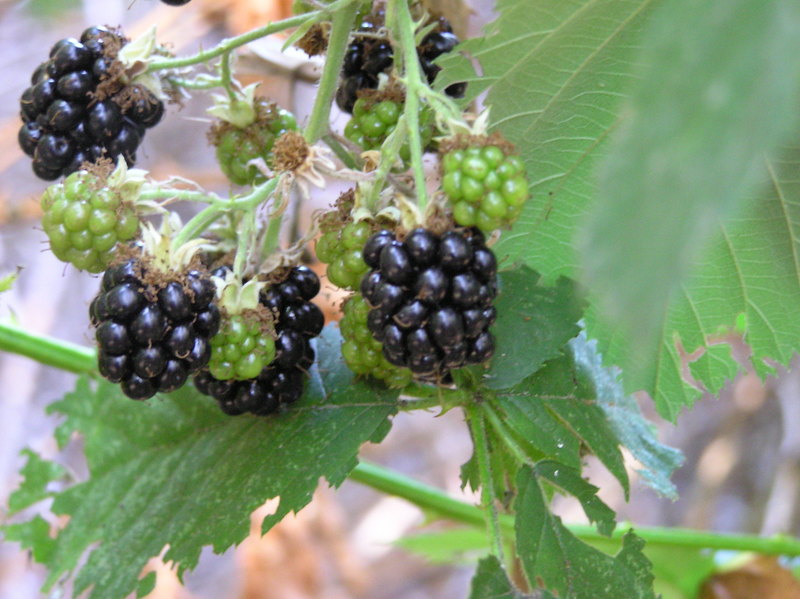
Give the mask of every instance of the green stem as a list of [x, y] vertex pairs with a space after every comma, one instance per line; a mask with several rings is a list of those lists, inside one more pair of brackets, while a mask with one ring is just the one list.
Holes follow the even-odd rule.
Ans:
[[267, 227], [261, 252], [261, 257], [262, 261], [269, 257], [278, 247], [280, 242], [280, 234], [283, 217], [283, 212], [271, 216]]
[[198, 236], [204, 231], [226, 211], [220, 208], [217, 204], [212, 204], [199, 212], [187, 222], [174, 238], [171, 244], [171, 249], [174, 251], [188, 241]]
[[495, 556], [503, 563], [504, 559], [504, 552], [502, 534], [500, 529], [494, 483], [491, 466], [487, 432], [483, 413], [479, 406], [474, 404], [464, 407], [473, 441], [475, 454], [477, 459], [480, 476], [481, 499], [489, 540]]
[[207, 77], [192, 79], [185, 79], [177, 77], [168, 77], [167, 79], [170, 84], [176, 87], [180, 87], [188, 89], [201, 90], [206, 90], [224, 86], [221, 78], [217, 78], [208, 76]]
[[79, 374], [93, 372], [96, 368], [96, 355], [94, 351], [88, 348], [50, 337], [35, 334], [27, 331], [10, 322], [0, 322], [0, 350], [25, 356], [44, 364]]
[[[619, 525], [611, 536], [612, 540], [619, 539], [631, 529], [651, 546], [756, 552], [765, 555], [800, 556], [800, 539], [782, 535], [767, 537], [738, 534], [724, 534], [681, 528], [655, 527], [634, 527], [627, 522]], [[464, 524], [479, 527], [485, 527], [485, 513], [481, 508], [454, 498], [442, 491], [411, 478], [362, 460], [350, 474], [348, 478], [384, 493], [403, 498], [423, 509]], [[93, 373], [96, 365], [96, 354], [92, 349], [54, 338], [29, 332], [12, 323], [0, 321], [0, 350], [25, 356], [44, 364], [79, 374]], [[579, 538], [592, 542], [607, 543], [609, 538], [599, 534], [592, 525], [568, 524], [569, 530]], [[514, 537], [514, 516], [500, 513], [498, 520], [501, 531], [508, 538]]]
[[219, 45], [191, 56], [180, 58], [171, 58], [151, 63], [148, 69], [149, 72], [167, 69], [179, 68], [207, 62], [215, 58], [253, 41], [287, 29], [299, 26], [307, 21], [316, 19], [321, 15], [321, 11], [314, 11], [290, 17], [253, 30], [241, 35], [223, 40]]
[[396, 28], [403, 54], [403, 58], [406, 92], [404, 111], [406, 118], [412, 167], [420, 212], [424, 214], [427, 203], [427, 197], [424, 166], [422, 160], [422, 146], [419, 122], [420, 105], [419, 100], [421, 87], [427, 87], [427, 84], [422, 82], [419, 62], [417, 55], [414, 34], [414, 24], [406, 0], [394, 0], [393, 4], [396, 11]]
[[322, 139], [347, 168], [354, 170], [359, 170], [361, 167], [357, 162], [355, 157], [331, 134], [326, 134]]
[[232, 105], [236, 104], [237, 98], [232, 86], [232, 77], [230, 64], [231, 52], [229, 51], [222, 55], [220, 68], [221, 80], [222, 84], [226, 91]]
[[184, 201], [189, 201], [211, 203], [222, 201], [218, 196], [199, 191], [162, 188], [152, 188], [141, 192], [139, 198], [145, 200], [174, 199]]
[[[620, 540], [629, 530], [635, 530], [636, 534], [647, 542], [648, 546], [689, 548], [754, 552], [765, 555], [800, 556], [800, 539], [779, 535], [766, 538], [753, 535], [742, 535], [724, 534], [681, 528], [651, 527], [635, 527], [627, 523], [619, 525], [611, 536], [611, 540]], [[485, 514], [481, 508], [453, 498], [442, 491], [411, 478], [370, 463], [362, 461], [349, 475], [350, 479], [382, 492], [405, 499], [422, 509], [464, 524], [482, 528], [485, 524]], [[579, 538], [588, 542], [608, 543], [610, 538], [600, 535], [592, 525], [568, 524], [568, 529]], [[515, 534], [514, 516], [502, 513], [499, 517], [500, 530], [507, 539], [513, 539]]]
[[357, 10], [357, 5], [353, 3], [334, 13], [326, 55], [326, 59], [314, 104], [309, 121], [304, 131], [304, 138], [309, 143], [314, 143], [327, 132], [329, 126], [330, 112], [333, 95], [336, 90], [345, 52]]
[[392, 132], [384, 142], [381, 148], [381, 156], [380, 163], [375, 172], [374, 178], [370, 183], [371, 189], [365, 200], [366, 207], [374, 212], [377, 205], [379, 196], [385, 185], [386, 180], [392, 167], [396, 161], [403, 143], [406, 139], [405, 115], [401, 115], [396, 126]]

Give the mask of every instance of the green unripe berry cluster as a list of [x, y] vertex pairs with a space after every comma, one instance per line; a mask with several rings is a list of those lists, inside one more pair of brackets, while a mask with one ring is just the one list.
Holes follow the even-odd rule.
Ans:
[[529, 196], [527, 179], [523, 163], [517, 155], [508, 155], [497, 145], [451, 150], [442, 156], [442, 188], [452, 205], [454, 219], [459, 225], [467, 227], [475, 226], [487, 233], [500, 228], [510, 226], [516, 220]]
[[[352, 117], [345, 127], [344, 133], [346, 138], [365, 150], [374, 150], [379, 148], [394, 130], [403, 111], [403, 104], [394, 101], [386, 100], [378, 102], [365, 98], [359, 98], [354, 104]], [[430, 144], [434, 133], [434, 124], [433, 113], [424, 107], [419, 115], [421, 140], [424, 148]], [[407, 140], [400, 149], [400, 157], [406, 162], [410, 160], [410, 148]]]
[[272, 159], [272, 151], [276, 140], [287, 131], [297, 131], [296, 118], [289, 112], [265, 101], [261, 101], [263, 105], [258, 107], [257, 111], [261, 117], [246, 128], [238, 128], [228, 123], [220, 127], [215, 136], [216, 156], [222, 171], [231, 182], [240, 185], [249, 185], [261, 183], [267, 179], [255, 165], [249, 163], [260, 158], [269, 166]]
[[223, 320], [220, 330], [210, 341], [212, 350], [209, 366], [210, 373], [219, 380], [245, 380], [257, 377], [265, 367], [275, 358], [276, 350], [274, 339], [263, 331], [262, 323], [257, 319], [248, 319], [241, 315], [235, 315]]
[[368, 221], [350, 222], [342, 228], [335, 228], [323, 233], [316, 244], [316, 254], [318, 259], [327, 265], [327, 277], [332, 284], [343, 289], [358, 289], [361, 279], [369, 269], [363, 259], [362, 249], [367, 240], [373, 232], [371, 225]]
[[139, 219], [132, 204], [125, 202], [117, 191], [104, 187], [98, 188], [96, 177], [86, 171], [78, 171], [68, 176], [63, 183], [49, 186], [41, 197], [41, 206], [43, 211], [42, 224], [53, 252], [59, 260], [70, 263], [80, 269], [95, 273], [103, 272], [113, 260], [117, 244], [131, 240], [138, 233]]
[[345, 304], [343, 308], [343, 316], [339, 324], [341, 333], [344, 340], [342, 347], [342, 354], [348, 367], [357, 375], [370, 376], [384, 381], [387, 386], [394, 388], [403, 388], [412, 381], [412, 374], [410, 370], [392, 365], [387, 361], [382, 352], [382, 344], [374, 339], [367, 326], [367, 319], [370, 307], [359, 293], [352, 296]]

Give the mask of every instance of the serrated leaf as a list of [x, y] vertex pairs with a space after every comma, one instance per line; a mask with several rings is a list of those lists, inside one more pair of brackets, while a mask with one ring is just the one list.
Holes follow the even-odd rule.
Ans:
[[13, 515], [52, 495], [52, 492], [47, 491], [47, 485], [66, 474], [64, 468], [58, 464], [43, 459], [33, 451], [26, 449], [21, 453], [27, 457], [26, 465], [20, 471], [24, 478], [19, 488], [10, 495], [8, 502], [8, 514]]
[[397, 393], [374, 388], [355, 380], [340, 360], [338, 332], [328, 327], [318, 343], [319, 368], [314, 370], [303, 398], [282, 415], [266, 418], [246, 416], [232, 418], [222, 414], [213, 400], [187, 388], [169, 396], [158, 397], [145, 404], [124, 399], [117, 387], [103, 382], [93, 386], [81, 378], [77, 390], [52, 408], [67, 418], [59, 433], [62, 439], [71, 431], [81, 431], [91, 478], [55, 496], [53, 513], [70, 516], [69, 522], [56, 538], [54, 550], [45, 562], [49, 569], [48, 586], [77, 567], [85, 551], [91, 551], [76, 573], [74, 587], [77, 595], [92, 586], [89, 597], [120, 598], [136, 590], [142, 566], [169, 544], [164, 560], [176, 563], [179, 573], [196, 566], [202, 548], [210, 544], [218, 553], [243, 540], [249, 532], [249, 514], [270, 498], [281, 497], [275, 513], [264, 520], [264, 531], [291, 511], [298, 511], [309, 502], [321, 476], [332, 485], [339, 485], [356, 463], [357, 448], [365, 441], [386, 434], [385, 420], [395, 412]]
[[596, 400], [596, 404], [603, 410], [609, 426], [618, 440], [642, 466], [637, 472], [649, 486], [666, 497], [677, 499], [677, 491], [670, 479], [672, 472], [683, 463], [683, 454], [678, 450], [659, 443], [654, 426], [644, 418], [636, 400], [625, 392], [619, 380], [619, 373], [617, 369], [604, 367], [602, 357], [597, 349], [597, 341], [587, 339], [585, 332], [582, 333], [568, 343], [576, 366], [591, 382]]
[[613, 557], [593, 548], [579, 540], [563, 525], [560, 519], [549, 511], [545, 493], [535, 469], [526, 466], [520, 472], [518, 480], [519, 496], [515, 503], [516, 515], [515, 526], [518, 552], [528, 579], [534, 587], [538, 583], [563, 599], [621, 599], [656, 599], [652, 589], [653, 578], [650, 569], [650, 563], [641, 551], [644, 542], [632, 533], [625, 534], [621, 551]]
[[617, 436], [610, 427], [602, 410], [597, 404], [595, 387], [577, 371], [571, 356], [563, 355], [558, 359], [550, 361], [539, 371], [512, 389], [498, 392], [487, 408], [496, 410], [499, 416], [496, 420], [519, 439], [523, 448], [533, 447], [526, 452], [531, 461], [537, 461], [542, 457], [550, 457], [567, 466], [580, 470], [582, 459], [580, 446], [584, 445], [599, 458], [620, 483], [627, 494], [629, 483]]
[[484, 377], [484, 384], [493, 389], [505, 389], [513, 386], [540, 368], [544, 362], [557, 356], [564, 344], [579, 332], [577, 323], [582, 316], [583, 306], [573, 282], [565, 278], [559, 279], [553, 287], [540, 284], [538, 274], [523, 266], [500, 274], [500, 292], [495, 304], [498, 316], [492, 331], [496, 340], [496, 349], [490, 368]]
[[31, 551], [34, 560], [41, 563], [46, 563], [51, 559], [56, 547], [56, 541], [50, 535], [51, 528], [48, 522], [38, 514], [29, 521], [15, 524], [4, 524], [1, 529], [5, 540], [19, 543], [22, 548]]
[[694, 0], [668, 0], [653, 16], [642, 57], [647, 66], [635, 88], [600, 178], [599, 193], [587, 223], [584, 261], [587, 276], [612, 324], [626, 334], [631, 353], [637, 351], [661, 325], [669, 299], [687, 273], [692, 262], [720, 222], [736, 214], [746, 194], [760, 181], [764, 155], [770, 153], [794, 131], [800, 90], [800, 63], [792, 58], [800, 52], [800, 5], [794, 0], [732, 0], [722, 3], [699, 3]]
[[787, 365], [800, 347], [800, 261], [800, 183], [796, 174], [800, 168], [800, 146], [783, 149], [779, 157], [764, 162], [771, 181], [747, 201], [747, 209], [742, 215], [723, 225], [669, 307], [663, 333], [658, 341], [652, 343], [636, 355], [631, 355], [624, 340], [618, 337], [590, 311], [586, 317], [591, 336], [607, 340], [604, 350], [606, 359], [623, 367], [625, 385], [628, 390], [646, 389], [652, 394], [661, 415], [674, 421], [682, 408], [691, 405], [703, 392], [685, 382], [683, 375], [686, 354], [692, 354], [699, 348], [707, 348], [698, 361], [690, 364], [691, 372], [708, 392], [715, 393], [742, 368], [732, 359], [728, 345], [712, 345], [720, 332], [731, 330], [742, 320], [747, 321], [744, 339], [752, 350], [751, 363], [761, 377], [775, 373], [770, 361]]

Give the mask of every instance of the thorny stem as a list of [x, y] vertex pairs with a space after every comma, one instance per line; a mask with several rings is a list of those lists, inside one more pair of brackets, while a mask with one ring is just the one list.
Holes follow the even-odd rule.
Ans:
[[325, 11], [313, 11], [308, 13], [290, 17], [264, 26], [235, 37], [224, 40], [217, 46], [190, 56], [179, 58], [171, 58], [151, 63], [148, 69], [149, 72], [167, 69], [174, 69], [207, 62], [215, 58], [263, 37], [288, 29], [299, 26], [308, 21], [319, 19]]
[[423, 215], [427, 204], [427, 197], [424, 168], [422, 160], [422, 146], [419, 123], [419, 98], [421, 93], [420, 88], [427, 88], [427, 84], [422, 83], [419, 61], [416, 52], [416, 46], [414, 38], [414, 24], [406, 0], [395, 0], [391, 3], [395, 8], [396, 28], [403, 52], [403, 57], [406, 92], [404, 110], [409, 138], [409, 142], [412, 168], [414, 175], [418, 207]]
[[473, 404], [464, 407], [472, 437], [480, 475], [481, 501], [489, 537], [489, 541], [493, 552], [500, 562], [504, 563], [504, 554], [502, 534], [500, 529], [491, 464], [487, 433], [483, 414], [478, 405]]
[[[362, 461], [349, 475], [350, 479], [385, 493], [405, 499], [423, 509], [464, 524], [481, 528], [485, 526], [485, 515], [482, 509], [450, 496], [443, 491], [377, 465]], [[800, 556], [800, 539], [782, 535], [763, 537], [752, 535], [723, 534], [682, 528], [652, 527], [635, 527], [636, 534], [652, 546], [755, 552], [764, 555]], [[92, 374], [96, 367], [96, 354], [92, 349], [51, 337], [32, 333], [11, 322], [0, 322], [0, 350], [28, 357], [44, 364], [79, 374]], [[598, 533], [592, 525], [568, 524], [569, 530], [583, 540], [600, 543], [609, 543], [609, 538]], [[507, 539], [513, 539], [515, 532], [513, 515], [501, 514], [498, 519], [501, 531]], [[613, 542], [635, 528], [629, 523], [621, 523], [610, 537]]]
[[232, 79], [230, 62], [231, 58], [231, 52], [229, 51], [222, 55], [220, 67], [221, 81], [222, 85], [225, 89], [232, 104], [238, 100], [232, 86]]
[[339, 74], [341, 69], [350, 33], [358, 6], [354, 3], [351, 4], [334, 13], [326, 54], [326, 59], [314, 104], [309, 121], [304, 131], [304, 138], [310, 144], [315, 142], [326, 133], [329, 126], [331, 103], [337, 87]]
[[191, 79], [186, 79], [178, 77], [168, 77], [167, 79], [170, 84], [176, 87], [180, 87], [188, 89], [201, 90], [213, 89], [224, 85], [222, 78], [207, 76], [206, 77]]
[[203, 202], [213, 204], [222, 200], [214, 194], [192, 190], [173, 189], [164, 187], [166, 188], [151, 188], [141, 192], [139, 198], [146, 200], [173, 199], [183, 201]]

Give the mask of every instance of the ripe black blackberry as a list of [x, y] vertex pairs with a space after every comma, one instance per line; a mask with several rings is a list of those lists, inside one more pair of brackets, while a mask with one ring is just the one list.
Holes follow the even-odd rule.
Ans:
[[[351, 114], [361, 89], [377, 89], [380, 73], [388, 73], [393, 65], [393, 48], [388, 40], [374, 37], [384, 23], [384, 13], [378, 10], [361, 23], [346, 51], [342, 70], [340, 83], [336, 96], [336, 102], [340, 109]], [[433, 60], [443, 53], [451, 51], [459, 41], [453, 33], [448, 21], [442, 17], [437, 19], [435, 29], [424, 37], [417, 49], [421, 67], [429, 83], [432, 83], [441, 68], [432, 64]], [[453, 97], [463, 97], [466, 83], [458, 83], [448, 87], [444, 92]]]
[[33, 171], [40, 179], [53, 180], [78, 170], [83, 162], [93, 162], [102, 157], [111, 158], [115, 163], [118, 156], [123, 156], [129, 166], [135, 163], [137, 149], [147, 129], [158, 123], [164, 112], [164, 104], [149, 91], [140, 85], [123, 85], [119, 79], [124, 69], [115, 56], [127, 41], [119, 32], [96, 26], [85, 30], [79, 40], [72, 38], [62, 39], [51, 48], [50, 58], [34, 71], [30, 86], [23, 93], [20, 100], [22, 124], [17, 139], [22, 150], [33, 159]]
[[[271, 310], [276, 316], [275, 333], [276, 358], [256, 377], [246, 380], [218, 380], [205, 370], [194, 377], [198, 391], [216, 398], [223, 412], [230, 415], [238, 415], [249, 411], [260, 416], [276, 412], [280, 407], [297, 401], [302, 395], [306, 373], [313, 363], [316, 354], [309, 340], [318, 336], [324, 326], [324, 317], [319, 308], [309, 301], [319, 293], [320, 285], [319, 280], [315, 273], [305, 266], [298, 266], [289, 270], [284, 280], [263, 290], [259, 299], [260, 304]], [[224, 268], [213, 273], [225, 276]]]
[[367, 241], [363, 252], [364, 260], [373, 270], [362, 280], [361, 292], [371, 307], [368, 317], [368, 326], [374, 338], [382, 343], [384, 355], [390, 363], [408, 368], [420, 379], [443, 379], [449, 371], [466, 365], [486, 362], [494, 352], [494, 340], [488, 330], [495, 320], [496, 312], [492, 304], [497, 292], [496, 261], [493, 252], [485, 246], [483, 235], [476, 229], [449, 231], [440, 236], [422, 228], [412, 230], [402, 242], [390, 230], [379, 231]]
[[157, 392], [171, 392], [181, 387], [190, 375], [207, 366], [211, 352], [209, 340], [219, 329], [220, 315], [215, 303], [215, 288], [209, 276], [194, 269], [172, 281], [154, 274], [142, 260], [134, 257], [110, 268], [104, 273], [101, 290], [91, 303], [90, 314], [99, 348], [98, 365], [100, 373], [111, 382], [120, 383], [123, 391], [129, 398], [141, 400], [151, 397]]

